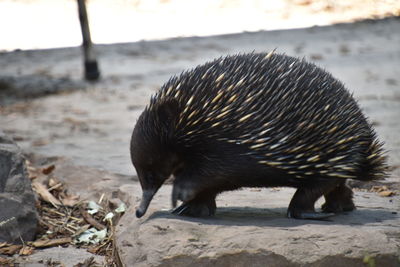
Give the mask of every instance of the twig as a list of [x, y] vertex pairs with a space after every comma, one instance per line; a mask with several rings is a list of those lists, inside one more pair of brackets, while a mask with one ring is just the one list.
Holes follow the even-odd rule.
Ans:
[[75, 226], [71, 224], [67, 224], [66, 227], [68, 227], [76, 231], [80, 229], [80, 227], [79, 226]]
[[74, 236], [78, 236], [90, 228], [90, 224], [87, 224], [83, 226], [76, 231], [73, 236], [76, 237]]
[[32, 245], [35, 247], [39, 247], [39, 248], [43, 247], [47, 247], [56, 246], [69, 243], [72, 241], [71, 237], [63, 237], [65, 238], [61, 238], [49, 240], [38, 240], [33, 242]]
[[48, 212], [51, 213], [56, 214], [60, 216], [64, 216], [66, 215], [56, 210], [45, 207], [42, 207], [43, 210]]
[[[42, 211], [43, 210], [47, 212], [52, 213], [63, 217], [66, 215], [63, 213], [59, 212], [56, 210], [45, 207], [42, 207]], [[73, 217], [75, 216], [71, 216], [68, 218], [78, 222], [79, 223], [83, 221], [81, 218]]]
[[65, 229], [72, 234], [73, 234], [77, 231], [67, 228], [69, 227], [64, 226], [63, 229]]
[[105, 195], [104, 193], [103, 193], [100, 198], [98, 202], [98, 204], [101, 204], [103, 199]]
[[98, 230], [102, 230], [106, 228], [107, 227], [96, 220], [87, 212], [82, 208], [81, 207], [80, 211], [82, 215], [86, 222], [90, 224]]
[[49, 192], [62, 186], [64, 184], [61, 183], [59, 183], [53, 186], [48, 189]]

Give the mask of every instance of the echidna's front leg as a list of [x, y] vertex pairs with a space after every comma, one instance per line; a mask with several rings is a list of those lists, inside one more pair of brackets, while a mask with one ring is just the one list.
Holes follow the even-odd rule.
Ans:
[[198, 217], [212, 216], [215, 215], [216, 207], [215, 196], [209, 196], [207, 197], [203, 196], [199, 196], [194, 199], [188, 202], [184, 202], [183, 204], [172, 210], [173, 215], [174, 214], [187, 216]]
[[[203, 188], [204, 183], [202, 184], [199, 180], [195, 179], [183, 179], [183, 177], [177, 177], [174, 182], [172, 196], [172, 204], [174, 208], [172, 211], [173, 214], [181, 215], [198, 217], [205, 216], [211, 216], [215, 214], [216, 208], [216, 203], [215, 201], [216, 193], [209, 190]], [[178, 199], [184, 203], [178, 207], [176, 207]]]

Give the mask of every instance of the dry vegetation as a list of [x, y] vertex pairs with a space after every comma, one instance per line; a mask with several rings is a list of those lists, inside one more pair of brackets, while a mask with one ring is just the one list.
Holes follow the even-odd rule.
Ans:
[[[29, 242], [24, 242], [20, 245], [5, 243], [0, 243], [0, 255], [17, 256], [25, 256], [30, 255], [39, 249], [58, 246], [73, 246], [77, 248], [85, 248], [89, 253], [105, 256], [106, 262], [105, 266], [117, 266], [117, 258], [114, 242], [114, 227], [118, 220], [125, 210], [125, 206], [122, 202], [118, 203], [112, 203], [103, 196], [96, 202], [92, 201], [80, 201], [79, 196], [71, 195], [65, 185], [57, 180], [51, 173], [55, 168], [54, 164], [44, 168], [37, 168], [27, 161], [29, 177], [32, 182], [32, 187], [37, 196], [37, 201], [36, 206], [39, 216], [39, 229], [36, 236], [36, 240]], [[0, 266], [13, 266], [15, 257], [0, 257]], [[91, 258], [86, 261], [75, 266], [103, 266]], [[47, 266], [58, 266], [56, 262], [47, 262]]]

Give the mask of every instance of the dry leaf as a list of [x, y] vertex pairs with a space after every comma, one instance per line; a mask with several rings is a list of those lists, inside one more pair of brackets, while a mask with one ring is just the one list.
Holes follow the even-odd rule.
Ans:
[[4, 258], [0, 256], [0, 266], [11, 266], [11, 264], [13, 260], [11, 259]]
[[96, 228], [91, 228], [89, 229], [81, 234], [81, 235], [75, 237], [74, 243], [77, 244], [83, 244], [81, 243], [88, 244], [97, 244], [102, 242], [107, 236], [107, 229], [99, 230], [94, 229]]
[[22, 245], [18, 245], [10, 244], [6, 243], [5, 246], [3, 243], [2, 246], [0, 249], [0, 254], [9, 255], [13, 255], [19, 251], [22, 247]]
[[52, 195], [43, 184], [35, 180], [32, 182], [32, 186], [34, 190], [43, 200], [50, 203], [54, 206], [59, 205], [61, 205], [61, 202]]
[[79, 202], [80, 196], [75, 196], [67, 194], [60, 194], [60, 199], [63, 204], [64, 205], [69, 207], [73, 207]]
[[90, 247], [86, 250], [89, 252], [93, 254], [96, 254], [101, 247], [102, 246], [96, 246], [94, 247]]
[[33, 242], [32, 245], [37, 248], [48, 247], [56, 246], [69, 243], [72, 241], [71, 237], [66, 237], [62, 238], [47, 240], [38, 240]]
[[53, 187], [57, 185], [58, 184], [60, 184], [60, 182], [54, 178], [53, 177], [49, 179], [48, 184], [49, 187]]
[[36, 168], [31, 165], [27, 165], [27, 168], [28, 172], [33, 173], [37, 173], [37, 168]]
[[370, 191], [373, 192], [378, 192], [387, 191], [388, 189], [388, 187], [386, 186], [373, 186]]
[[388, 191], [382, 191], [378, 193], [380, 197], [381, 196], [384, 197], [388, 197], [393, 195], [396, 193], [393, 191], [386, 190]]
[[380, 191], [387, 191], [388, 189], [388, 187], [386, 186], [382, 186], [380, 189]]
[[19, 254], [20, 255], [24, 256], [27, 255], [31, 255], [33, 253], [34, 249], [34, 247], [26, 246], [24, 246], [20, 249]]
[[50, 174], [55, 168], [55, 167], [54, 163], [53, 165], [51, 165], [47, 167], [42, 168], [42, 173], [46, 175]]
[[36, 178], [37, 178], [38, 174], [38, 172], [37, 168], [35, 168], [29, 160], [26, 160], [25, 162], [27, 167], [28, 175], [29, 179], [32, 180]]

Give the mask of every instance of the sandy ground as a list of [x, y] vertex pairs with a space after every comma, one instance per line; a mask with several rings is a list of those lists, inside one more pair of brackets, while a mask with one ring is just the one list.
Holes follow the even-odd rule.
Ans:
[[[306, 58], [325, 68], [347, 85], [375, 126], [380, 138], [385, 141], [390, 157], [390, 164], [398, 168], [400, 164], [399, 116], [400, 112], [399, 70], [400, 62], [400, 22], [397, 18], [306, 29], [248, 33], [201, 38], [187, 38], [125, 44], [106, 45], [97, 47], [100, 58], [100, 65], [103, 76], [100, 82], [92, 84], [81, 81], [82, 67], [79, 48], [74, 48], [32, 51], [22, 51], [0, 54], [0, 65], [3, 66], [0, 81], [3, 104], [0, 120], [1, 129], [12, 136], [24, 150], [49, 156], [63, 156], [71, 159], [77, 164], [106, 170], [115, 173], [130, 175], [134, 174], [129, 157], [129, 139], [136, 119], [152, 94], [172, 75], [178, 74], [183, 70], [222, 55], [241, 52], [262, 51], [269, 51], [276, 48], [278, 52]], [[5, 105], [3, 101], [18, 92], [23, 95], [29, 92], [42, 92], [58, 86], [59, 90], [77, 88], [63, 93]]]

